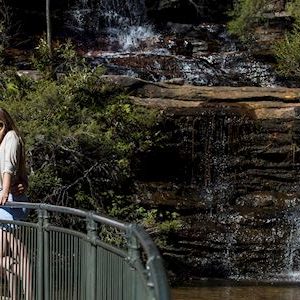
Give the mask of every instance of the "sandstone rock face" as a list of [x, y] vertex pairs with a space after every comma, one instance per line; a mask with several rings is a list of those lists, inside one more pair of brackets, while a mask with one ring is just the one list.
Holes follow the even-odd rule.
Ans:
[[122, 82], [137, 103], [156, 107], [164, 111], [164, 120], [160, 126], [168, 138], [164, 149], [158, 147], [144, 157], [144, 164], [139, 181], [140, 190], [139, 199], [147, 206], [179, 213], [183, 223], [181, 228], [169, 234], [167, 242], [161, 249], [168, 264], [168, 269], [173, 271], [176, 278], [218, 277], [251, 278], [267, 279], [274, 278], [286, 279], [291, 272], [298, 271], [300, 267], [299, 245], [300, 215], [299, 210], [300, 198], [300, 89], [274, 88], [258, 88], [202, 87], [168, 84], [156, 84], [130, 79], [113, 77], [108, 80]]

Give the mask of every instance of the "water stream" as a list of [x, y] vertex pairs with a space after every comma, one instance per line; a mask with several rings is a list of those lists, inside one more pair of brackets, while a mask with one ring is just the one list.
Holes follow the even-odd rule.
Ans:
[[271, 65], [255, 58], [247, 49], [241, 49], [235, 40], [228, 35], [225, 25], [202, 23], [193, 25], [172, 23], [165, 24], [164, 28], [157, 29], [147, 18], [144, 0], [123, 1], [117, 0], [102, 0], [96, 1], [80, 0], [68, 10], [66, 21], [66, 26], [85, 35], [91, 33], [95, 46], [85, 54], [93, 64], [101, 64], [106, 67], [108, 73], [132, 76], [152, 81], [160, 81], [175, 78], [181, 78], [187, 83], [210, 86], [220, 85], [237, 86], [250, 85], [271, 87], [281, 84]]

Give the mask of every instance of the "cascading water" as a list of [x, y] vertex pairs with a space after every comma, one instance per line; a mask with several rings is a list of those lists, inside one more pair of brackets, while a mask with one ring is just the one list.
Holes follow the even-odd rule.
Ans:
[[148, 20], [144, 0], [77, 0], [76, 4], [71, 7], [68, 12], [67, 24], [69, 28], [81, 33], [86, 37], [90, 33], [96, 46], [87, 53], [88, 57], [93, 58], [93, 63], [102, 64], [106, 67], [108, 73], [133, 76], [152, 81], [161, 81], [176, 78], [182, 78], [185, 82], [197, 85], [206, 85], [211, 86], [220, 85], [241, 86], [245, 85], [262, 86], [276, 86], [278, 81], [270, 65], [254, 59], [248, 51], [239, 51], [235, 42], [228, 34], [225, 26], [210, 24], [188, 25], [184, 24], [166, 24], [163, 33], [158, 32]]
[[81, 32], [90, 32], [95, 35], [106, 34], [111, 45], [115, 45], [114, 50], [121, 51], [128, 51], [136, 48], [144, 41], [153, 38], [155, 35], [152, 26], [147, 23], [146, 10], [144, 0], [125, 1], [119, 0], [99, 0], [95, 1], [81, 0], [69, 10], [68, 26]]
[[299, 272], [300, 266], [300, 223], [299, 212], [294, 212], [287, 215], [288, 223], [290, 229], [290, 233], [287, 239], [285, 253], [285, 266], [284, 273], [280, 275], [283, 276], [282, 277], [292, 281], [300, 281], [300, 270]]
[[[213, 103], [201, 108], [170, 110], [169, 118], [162, 126], [169, 139], [167, 153], [156, 162], [150, 161], [144, 168], [152, 187], [140, 194], [139, 199], [147, 198], [144, 203], [152, 202], [151, 193], [156, 200], [161, 196], [161, 204], [164, 208], [177, 199], [176, 211], [184, 217], [185, 227], [179, 235], [179, 241], [172, 241], [175, 245], [166, 250], [167, 254], [173, 253], [175, 262], [181, 254], [183, 265], [189, 257], [187, 270], [199, 277], [219, 276], [239, 280], [256, 279], [266, 281], [300, 281], [300, 220], [297, 212], [290, 213], [300, 201], [284, 189], [290, 190], [289, 182], [285, 181], [289, 168], [283, 176], [278, 175], [278, 182], [273, 182], [277, 167], [282, 171], [286, 163], [284, 157], [284, 165], [265, 154], [266, 149], [270, 150], [270, 140], [273, 136], [273, 129], [270, 120], [262, 121], [266, 127], [259, 126], [247, 109], [244, 111], [231, 106]], [[283, 120], [277, 120], [281, 130]], [[282, 133], [288, 139], [291, 133]], [[159, 175], [164, 173], [164, 182]], [[275, 192], [270, 188], [277, 189], [281, 192]]]
[[126, 51], [136, 49], [142, 42], [150, 39], [154, 37], [155, 35], [151, 25], [147, 24], [146, 10], [144, 0], [126, 1], [115, 0], [111, 1], [102, 1], [101, 10], [104, 12], [103, 15], [105, 22], [105, 27], [108, 34], [112, 42], [117, 41], [118, 45], [119, 45], [121, 50]]

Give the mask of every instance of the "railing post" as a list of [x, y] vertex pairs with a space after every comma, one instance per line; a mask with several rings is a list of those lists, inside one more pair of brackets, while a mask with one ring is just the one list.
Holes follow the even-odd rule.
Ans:
[[97, 265], [96, 256], [96, 245], [97, 233], [96, 235], [97, 226], [96, 222], [92, 219], [92, 213], [90, 213], [87, 217], [87, 227], [86, 225], [88, 239], [87, 240], [87, 246], [86, 257], [87, 261], [86, 270], [86, 276], [87, 274], [86, 281], [87, 284], [86, 289], [86, 299], [89, 300], [96, 300], [96, 263]]
[[47, 211], [45, 210], [44, 209], [43, 218], [43, 243], [44, 241], [43, 247], [44, 249], [43, 253], [44, 257], [43, 261], [44, 263], [44, 300], [49, 300], [50, 296], [49, 281], [49, 271], [50, 273], [49, 266], [49, 233], [48, 229], [49, 221], [49, 216]]
[[44, 212], [42, 208], [38, 209], [38, 221], [37, 248], [37, 296], [37, 300], [42, 300], [44, 299], [43, 294], [43, 281], [44, 276], [43, 271], [44, 268], [43, 263], [44, 263], [43, 258], [43, 216]]
[[[136, 225], [132, 224], [131, 224], [128, 226], [127, 233], [128, 255], [128, 259], [130, 264], [133, 266], [134, 266], [135, 262], [139, 260], [139, 248], [137, 238], [134, 236], [132, 228]], [[137, 289], [137, 282], [135, 276], [134, 277], [132, 281], [132, 299], [134, 300], [138, 300], [136, 291]]]

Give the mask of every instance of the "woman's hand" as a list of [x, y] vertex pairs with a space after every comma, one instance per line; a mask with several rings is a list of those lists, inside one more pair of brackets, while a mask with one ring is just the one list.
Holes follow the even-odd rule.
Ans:
[[25, 185], [26, 184], [20, 183], [18, 184], [16, 184], [11, 187], [11, 190], [12, 194], [17, 196], [22, 195], [26, 192], [27, 188]]
[[3, 205], [8, 201], [8, 193], [4, 193], [3, 190], [0, 197], [0, 204]]

